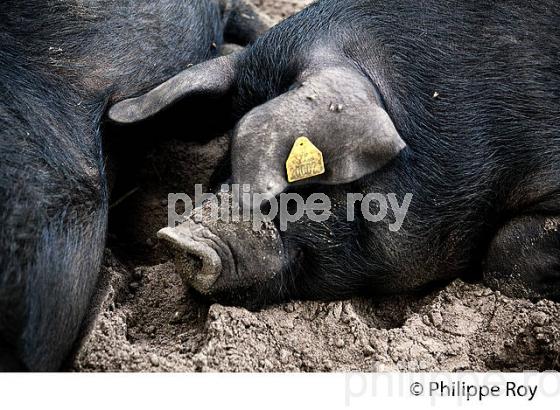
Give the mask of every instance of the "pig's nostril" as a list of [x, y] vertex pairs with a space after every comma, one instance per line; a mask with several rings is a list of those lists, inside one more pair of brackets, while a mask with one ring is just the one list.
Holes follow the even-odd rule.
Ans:
[[190, 259], [190, 261], [192, 269], [193, 272], [197, 272], [203, 270], [203, 260], [193, 255]]
[[209, 293], [222, 272], [222, 264], [221, 259], [217, 252], [204, 237], [203, 234], [199, 236], [205, 228], [199, 225], [184, 224], [174, 228], [166, 228], [158, 232], [158, 237], [166, 242], [173, 248], [177, 267], [186, 283], [202, 293]]

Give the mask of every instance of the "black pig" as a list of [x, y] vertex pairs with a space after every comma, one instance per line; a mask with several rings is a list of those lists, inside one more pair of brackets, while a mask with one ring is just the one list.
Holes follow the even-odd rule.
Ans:
[[[481, 272], [486, 283], [512, 296], [560, 299], [560, 8], [558, 2], [431, 0], [419, 2], [400, 0], [321, 0], [276, 27], [243, 52], [189, 69], [143, 96], [117, 104], [109, 114], [119, 122], [141, 121], [183, 97], [201, 93], [229, 100], [239, 121], [234, 134], [231, 153], [232, 183], [251, 184], [252, 192], [264, 194], [270, 200], [286, 190], [306, 196], [320, 191], [332, 199], [332, 217], [319, 223], [303, 218], [288, 225], [287, 231], [270, 236], [279, 242], [277, 246], [247, 247], [232, 234], [221, 234], [225, 226], [192, 222], [161, 233], [178, 247], [215, 264], [200, 271], [212, 277], [191, 281], [198, 290], [221, 300], [258, 304], [294, 298], [335, 299], [361, 294], [395, 293], [415, 290], [435, 282]], [[394, 218], [390, 214], [383, 222], [372, 223], [363, 218], [358, 207], [353, 222], [347, 218], [347, 193], [394, 193], [401, 200], [408, 192], [414, 196], [402, 227], [396, 233], [388, 229]], [[295, 140], [303, 135], [308, 137], [324, 155], [325, 173], [296, 184], [288, 183], [285, 164]], [[239, 285], [241, 277], [254, 278], [257, 272], [267, 272], [265, 280], [250, 279]], [[269, 266], [282, 266], [270, 275]], [[243, 263], [249, 252], [252, 264]]]
[[107, 0], [73, 1], [9, 0], [2, 3], [0, 15], [0, 369], [54, 370], [60, 367], [76, 339], [96, 285], [105, 239], [108, 208], [108, 194], [100, 130], [101, 121], [107, 104], [145, 91], [189, 66], [216, 56], [224, 39], [238, 41], [242, 44], [255, 39], [267, 26], [250, 6], [240, 0], [158, 1], [139, 0], [111, 1]]

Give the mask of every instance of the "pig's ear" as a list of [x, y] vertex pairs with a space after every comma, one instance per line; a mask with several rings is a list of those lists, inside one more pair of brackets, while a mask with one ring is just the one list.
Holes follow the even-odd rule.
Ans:
[[359, 72], [347, 67], [332, 67], [309, 75], [297, 86], [290, 91], [256, 108], [244, 117], [240, 123], [233, 138], [232, 153], [232, 167], [234, 183], [251, 185], [253, 192], [272, 197], [282, 192], [291, 184], [321, 183], [326, 184], [339, 184], [351, 182], [379, 170], [397, 156], [406, 146], [389, 115], [384, 108], [376, 86]]
[[235, 72], [240, 52], [208, 61], [189, 68], [145, 94], [138, 97], [121, 101], [112, 106], [108, 114], [110, 119], [119, 123], [128, 124], [144, 120], [156, 114], [176, 102], [187, 96], [203, 96], [218, 98], [228, 93], [235, 80]]

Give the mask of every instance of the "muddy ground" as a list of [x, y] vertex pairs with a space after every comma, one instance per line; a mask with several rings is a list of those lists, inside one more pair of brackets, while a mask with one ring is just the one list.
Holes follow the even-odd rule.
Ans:
[[[187, 143], [181, 138], [163, 142], [140, 156], [130, 177], [121, 183], [114, 196], [110, 224], [111, 230], [103, 268], [103, 283], [97, 298], [100, 308], [91, 315], [91, 328], [69, 369], [76, 371], [248, 371], [447, 371], [470, 370], [483, 371], [560, 370], [560, 305], [547, 301], [536, 303], [524, 300], [512, 300], [478, 284], [468, 284], [458, 281], [429, 294], [378, 300], [359, 299], [329, 303], [296, 302], [252, 312], [239, 308], [213, 305], [188, 295], [165, 249], [157, 242], [156, 232], [167, 224], [167, 193], [172, 192], [192, 192], [194, 184], [201, 183], [208, 187], [213, 173], [228, 148], [227, 136], [204, 143]], [[288, 16], [309, 1], [255, 0], [256, 4], [277, 21]]]

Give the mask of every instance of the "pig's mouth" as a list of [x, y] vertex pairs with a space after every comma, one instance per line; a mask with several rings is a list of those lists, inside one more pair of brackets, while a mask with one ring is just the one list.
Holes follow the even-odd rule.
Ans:
[[158, 237], [168, 243], [175, 251], [176, 265], [185, 282], [202, 294], [210, 294], [219, 287], [219, 281], [222, 276], [237, 277], [237, 269], [233, 253], [229, 245], [204, 225], [191, 221], [189, 221], [175, 228], [165, 228], [158, 233]]

